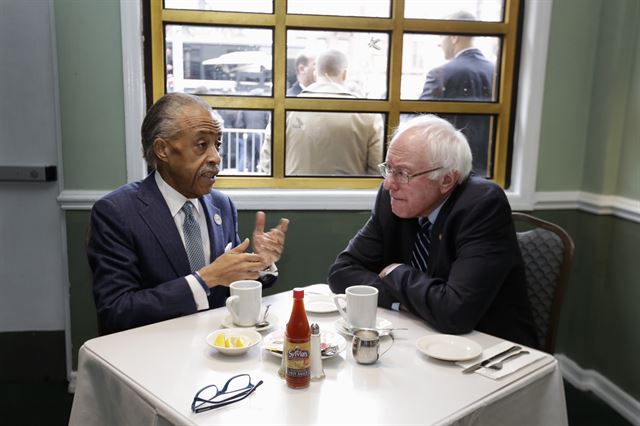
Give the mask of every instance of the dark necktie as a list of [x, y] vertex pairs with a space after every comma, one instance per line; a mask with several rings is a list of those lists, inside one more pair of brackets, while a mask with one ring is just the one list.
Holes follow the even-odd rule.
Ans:
[[427, 271], [429, 254], [431, 242], [429, 234], [431, 224], [428, 219], [420, 220], [420, 227], [417, 233], [415, 244], [413, 249], [411, 262], [412, 266], [425, 272]]
[[190, 201], [187, 201], [181, 209], [185, 215], [183, 226], [185, 246], [192, 272], [200, 269], [206, 265], [204, 256], [204, 252], [201, 234], [199, 225], [193, 214], [193, 206]]

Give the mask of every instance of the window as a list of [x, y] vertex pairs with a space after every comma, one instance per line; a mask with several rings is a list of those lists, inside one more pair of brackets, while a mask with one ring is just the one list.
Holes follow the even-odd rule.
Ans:
[[[340, 188], [371, 189], [377, 187], [382, 179], [374, 165], [385, 158], [389, 135], [398, 124], [416, 114], [433, 113], [444, 117], [465, 133], [473, 150], [475, 171], [505, 186], [508, 182], [515, 87], [517, 48], [521, 0], [327, 0], [316, 2], [298, 0], [150, 0], [150, 34], [152, 94], [154, 101], [167, 92], [178, 91], [202, 95], [224, 123], [222, 172], [216, 186], [230, 188]], [[471, 71], [466, 75], [448, 78], [455, 59], [468, 55]], [[327, 65], [345, 60], [345, 77], [328, 71]]]

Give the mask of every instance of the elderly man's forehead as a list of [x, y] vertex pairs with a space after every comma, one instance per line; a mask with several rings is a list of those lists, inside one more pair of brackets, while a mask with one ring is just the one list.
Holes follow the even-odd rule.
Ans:
[[210, 111], [206, 111], [200, 107], [196, 109], [190, 109], [182, 113], [179, 119], [180, 119], [181, 129], [184, 130], [191, 129], [208, 130], [216, 133], [220, 132], [221, 128], [220, 124], [214, 117], [213, 113]]
[[402, 145], [406, 145], [407, 148], [414, 147], [417, 149], [424, 146], [426, 139], [424, 132], [424, 129], [417, 127], [410, 127], [403, 130], [394, 137], [393, 144]]
[[389, 153], [393, 155], [398, 161], [413, 163], [422, 161], [426, 155], [426, 143], [424, 134], [422, 129], [412, 127], [404, 130], [397, 134], [394, 138], [389, 149]]

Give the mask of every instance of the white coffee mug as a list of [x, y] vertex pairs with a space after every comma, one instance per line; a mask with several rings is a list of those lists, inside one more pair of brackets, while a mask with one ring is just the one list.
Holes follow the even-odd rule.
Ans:
[[[358, 328], [376, 328], [376, 319], [378, 299], [378, 291], [375, 287], [362, 285], [356, 286], [351, 286], [346, 289], [345, 294], [339, 294], [334, 296], [334, 302], [339, 312], [349, 327]], [[346, 313], [343, 305], [345, 303], [340, 301], [346, 301]]]
[[234, 324], [240, 326], [252, 326], [256, 324], [260, 315], [262, 299], [262, 286], [261, 282], [252, 280], [242, 280], [231, 283], [230, 288], [230, 292], [231, 296], [226, 299], [226, 306], [230, 313]]

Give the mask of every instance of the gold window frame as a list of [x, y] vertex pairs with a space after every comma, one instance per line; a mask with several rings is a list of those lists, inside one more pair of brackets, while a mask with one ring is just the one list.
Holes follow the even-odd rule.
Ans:
[[[507, 181], [507, 167], [511, 133], [510, 124], [513, 119], [515, 105], [513, 101], [520, 11], [522, 0], [505, 0], [503, 22], [494, 22], [409, 19], [404, 18], [404, 0], [392, 0], [391, 18], [296, 15], [286, 15], [286, 0], [274, 0], [274, 14], [163, 9], [163, 0], [150, 0], [151, 57], [152, 65], [152, 94], [154, 102], [165, 94], [164, 24], [197, 24], [242, 26], [272, 29], [274, 34], [273, 55], [273, 97], [201, 96], [216, 109], [264, 109], [273, 111], [272, 116], [272, 176], [218, 176], [215, 183], [217, 188], [247, 188], [372, 189], [378, 187], [382, 179], [373, 177], [320, 176], [316, 177], [284, 177], [285, 110], [358, 112], [377, 112], [386, 114], [385, 130], [387, 138], [385, 154], [389, 136], [398, 124], [401, 113], [480, 113], [493, 115], [494, 148], [492, 175], [495, 182], [504, 187]], [[286, 98], [286, 31], [293, 28], [307, 30], [362, 30], [387, 32], [390, 36], [388, 91], [387, 100], [366, 100], [324, 99]], [[501, 38], [500, 73], [496, 102], [473, 102], [400, 100], [404, 32], [427, 33], [472, 34], [478, 36], [497, 36]]]

